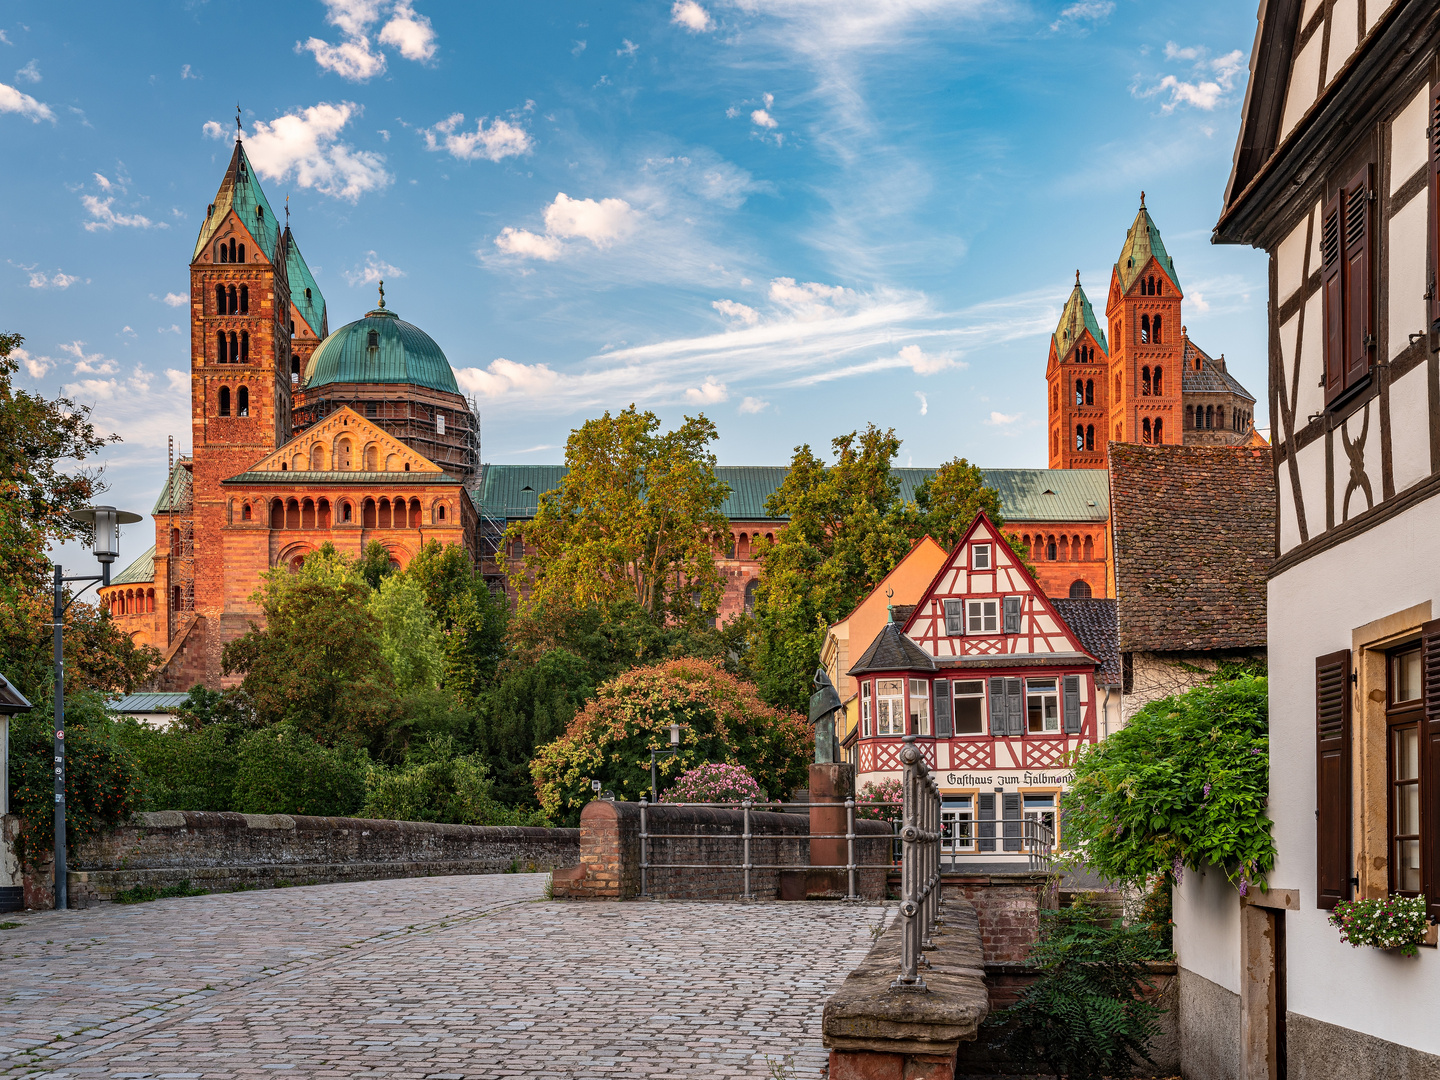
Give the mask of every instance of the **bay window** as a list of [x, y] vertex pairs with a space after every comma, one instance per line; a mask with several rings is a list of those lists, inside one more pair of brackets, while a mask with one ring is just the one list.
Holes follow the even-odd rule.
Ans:
[[912, 679], [909, 682], [910, 726], [909, 733], [920, 736], [930, 735], [929, 704], [929, 684], [926, 680]]
[[875, 685], [876, 707], [876, 734], [880, 736], [903, 736], [905, 731], [904, 679], [877, 679]]
[[862, 735], [867, 738], [871, 736], [871, 683], [867, 680], [861, 683], [861, 703]]

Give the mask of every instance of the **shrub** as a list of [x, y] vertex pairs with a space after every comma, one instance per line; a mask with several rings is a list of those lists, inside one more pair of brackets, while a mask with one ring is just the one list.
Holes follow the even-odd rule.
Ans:
[[1014, 1061], [1031, 1066], [1043, 1063], [1050, 1072], [1075, 1080], [1097, 1080], [1110, 1075], [1130, 1075], [1135, 1055], [1149, 1062], [1148, 1047], [1158, 1031], [1156, 1020], [1161, 1010], [1144, 999], [1148, 991], [1146, 959], [1154, 955], [1154, 940], [1147, 927], [1127, 927], [1118, 920], [1111, 921], [1089, 904], [1079, 900], [1071, 908], [1042, 913], [1041, 936], [1032, 947], [1029, 959], [1039, 975], [1014, 1004], [987, 1020], [987, 1026], [1000, 1031], [990, 1041]]
[[883, 806], [857, 806], [857, 817], [868, 819], [890, 821], [900, 817], [903, 809], [903, 796], [901, 779], [896, 778], [888, 778], [877, 784], [868, 781], [862, 788], [856, 801], [860, 803], [883, 803]]
[[347, 816], [355, 813], [364, 803], [367, 759], [362, 751], [327, 748], [286, 722], [257, 731], [245, 738], [237, 747], [237, 766], [233, 792], [233, 809], [245, 813], [279, 813], [324, 816]]
[[621, 799], [636, 800], [650, 788], [650, 749], [669, 749], [669, 727], [673, 722], [683, 725], [678, 752], [661, 756], [658, 767], [662, 776], [673, 777], [707, 761], [744, 765], [765, 791], [784, 793], [805, 782], [813, 742], [807, 722], [797, 714], [766, 705], [753, 686], [701, 659], [678, 659], [629, 670], [602, 685], [560, 738], [538, 749], [531, 767], [540, 804], [550, 818], [573, 823], [592, 796], [591, 781], [598, 780]]
[[231, 809], [237, 766], [236, 748], [227, 740], [227, 732], [221, 725], [190, 729], [177, 722], [163, 730], [127, 717], [117, 724], [117, 735], [139, 765], [144, 777], [144, 803], [147, 810], [223, 811]]
[[[79, 845], [128, 820], [142, 806], [144, 776], [116, 734], [116, 722], [107, 714], [102, 697], [95, 691], [66, 696], [66, 808], [67, 858]], [[21, 818], [15, 853], [24, 864], [34, 867], [45, 860], [53, 849], [54, 812], [53, 703], [43, 700], [31, 712], [11, 718], [10, 788], [12, 811]]]
[[483, 761], [476, 755], [454, 755], [452, 742], [441, 739], [432, 741], [424, 750], [430, 759], [415, 761], [397, 770], [372, 769], [362, 816], [391, 820], [418, 821], [474, 825], [531, 825], [548, 826], [549, 822], [538, 812], [508, 808], [494, 799], [493, 782]]
[[762, 800], [765, 796], [759, 785], [743, 766], [718, 763], [711, 763], [696, 767], [680, 775], [671, 787], [662, 796], [663, 801], [680, 803], [689, 802], [740, 802], [746, 800]]
[[1328, 920], [1339, 929], [1343, 941], [1356, 948], [1366, 945], [1382, 949], [1398, 949], [1402, 955], [1413, 956], [1418, 954], [1418, 946], [1423, 942], [1427, 929], [1426, 898], [1392, 895], [1382, 898], [1338, 902]]

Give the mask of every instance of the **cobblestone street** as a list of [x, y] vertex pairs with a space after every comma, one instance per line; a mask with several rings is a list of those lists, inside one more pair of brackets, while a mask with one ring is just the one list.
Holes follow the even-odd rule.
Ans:
[[826, 1057], [818, 1036], [823, 999], [865, 955], [884, 908], [835, 904], [625, 903], [544, 901], [545, 875], [503, 875], [366, 882], [174, 899], [133, 906], [9, 917], [21, 927], [0, 931], [0, 1076], [212, 1077], [335, 1076], [456, 1077], [769, 1077], [774, 1064], [793, 1054], [787, 1078], [823, 1077]]

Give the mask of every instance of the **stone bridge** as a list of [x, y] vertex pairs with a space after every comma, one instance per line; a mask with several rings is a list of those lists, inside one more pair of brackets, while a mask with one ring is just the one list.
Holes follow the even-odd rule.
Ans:
[[821, 1078], [828, 1056], [821, 1043], [822, 1005], [870, 951], [873, 930], [893, 912], [882, 905], [708, 902], [568, 903], [544, 899], [546, 874], [517, 874], [374, 881], [209, 895], [129, 906], [106, 904], [89, 910], [0, 916], [0, 1032], [0, 1077], [250, 1078], [375, 1076], [413, 1078], [757, 1077]]

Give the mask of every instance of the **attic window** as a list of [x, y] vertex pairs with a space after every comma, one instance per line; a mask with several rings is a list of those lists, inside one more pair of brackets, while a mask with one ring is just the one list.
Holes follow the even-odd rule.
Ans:
[[368, 332], [368, 341], [367, 343], [369, 348], [378, 348], [378, 331], [373, 329]]
[[307, 301], [312, 300], [312, 294], [311, 290], [308, 286], [305, 290], [305, 297]]
[[264, 216], [264, 210], [263, 206], [256, 206], [256, 213], [257, 219], [263, 220]]
[[407, 462], [404, 466], [404, 471], [408, 472], [411, 471], [411, 465]]
[[533, 491], [533, 488], [527, 484], [520, 490], [525, 491]]
[[1053, 490], [1047, 489], [1041, 494], [1048, 495], [1054, 495], [1055, 493]]

